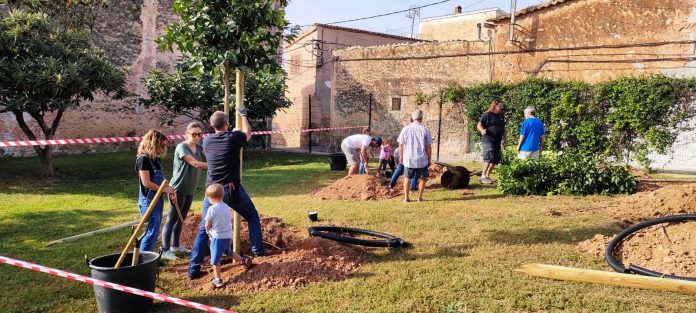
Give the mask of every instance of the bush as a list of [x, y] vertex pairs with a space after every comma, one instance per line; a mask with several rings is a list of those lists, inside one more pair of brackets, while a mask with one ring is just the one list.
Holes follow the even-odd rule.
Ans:
[[650, 152], [662, 153], [671, 146], [679, 133], [691, 129], [685, 122], [696, 115], [696, 79], [685, 79], [673, 78], [662, 75], [622, 78], [592, 85], [584, 82], [556, 81], [548, 79], [532, 78], [509, 84], [495, 82], [466, 87], [451, 83], [443, 91], [444, 101], [456, 103], [456, 113], [467, 117], [472, 141], [478, 141], [480, 137], [476, 129], [480, 116], [486, 110], [493, 99], [500, 99], [506, 106], [505, 113], [509, 143], [513, 145], [523, 118], [523, 109], [528, 106], [536, 106], [538, 116], [546, 125], [546, 148], [568, 154], [597, 155], [606, 159], [625, 160], [633, 159], [647, 167], [650, 163], [647, 156]]
[[601, 194], [605, 195], [634, 193], [636, 189], [637, 179], [624, 167], [604, 164], [593, 158], [571, 155], [543, 157], [538, 160], [514, 160], [508, 165], [502, 165], [496, 168], [500, 182], [498, 186], [504, 193], [519, 195], [546, 195], [553, 194], [578, 195]]

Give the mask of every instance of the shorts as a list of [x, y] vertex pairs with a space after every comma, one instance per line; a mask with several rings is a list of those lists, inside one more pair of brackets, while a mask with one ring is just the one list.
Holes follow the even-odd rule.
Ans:
[[520, 151], [517, 156], [518, 159], [524, 160], [535, 159], [533, 160], [539, 159], [540, 154], [539, 150], [535, 150], [537, 151]]
[[405, 174], [406, 178], [411, 179], [417, 178], [418, 179], [425, 179], [429, 178], [429, 177], [428, 166], [421, 168], [405, 168]]
[[210, 265], [219, 265], [221, 259], [223, 255], [232, 255], [231, 246], [231, 238], [212, 238], [210, 245], [210, 250], [211, 254], [210, 259]]
[[350, 148], [342, 142], [341, 148], [346, 157], [347, 161], [347, 165], [356, 165], [360, 163], [360, 158], [359, 153], [356, 149]]
[[482, 156], [485, 163], [499, 164], [502, 159], [501, 142], [494, 142], [482, 141]]

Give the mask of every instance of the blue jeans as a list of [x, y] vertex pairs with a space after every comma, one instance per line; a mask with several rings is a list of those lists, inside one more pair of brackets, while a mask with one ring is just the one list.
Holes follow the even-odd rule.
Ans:
[[359, 173], [357, 174], [366, 174], [365, 165], [365, 163], [360, 163], [359, 168]]
[[[142, 251], [155, 251], [155, 246], [157, 242], [160, 229], [161, 220], [163, 213], [163, 209], [164, 203], [163, 198], [167, 195], [163, 193], [155, 205], [150, 215], [147, 220], [148, 226], [145, 232], [139, 248]], [[144, 195], [138, 190], [138, 202], [140, 215], [143, 216], [147, 211], [148, 207], [154, 198], [156, 191], [152, 190], [148, 190], [146, 195]], [[154, 175], [151, 177], [151, 181], [156, 184], [161, 184], [164, 179], [164, 171], [161, 169], [154, 171]]]
[[[402, 164], [398, 164], [397, 168], [396, 169], [392, 175], [389, 185], [391, 188], [395, 188], [396, 182], [399, 176], [401, 176], [404, 172], [405, 168]], [[414, 179], [410, 181], [410, 190], [417, 190], [417, 179]], [[406, 179], [406, 177], [403, 178]]]
[[[147, 220], [148, 225], [145, 231], [143, 238], [139, 247], [140, 251], [155, 251], [155, 248], [158, 238], [163, 211], [163, 200], [164, 199], [160, 198]], [[140, 215], [142, 216], [146, 213], [148, 206], [151, 202], [152, 198], [147, 199], [143, 198], [139, 200], [139, 207]]]
[[[238, 212], [248, 223], [248, 230], [253, 253], [261, 253], [265, 251], [262, 238], [260, 219], [257, 211], [250, 198], [240, 183], [235, 183], [237, 189], [239, 194], [239, 202], [235, 205], [230, 204], [230, 193], [229, 186], [224, 186], [224, 197], [223, 201], [232, 207], [234, 211]], [[191, 252], [188, 273], [190, 277], [200, 272], [200, 268], [204, 258], [209, 254], [209, 237], [205, 230], [205, 217], [207, 214], [207, 210], [211, 205], [208, 199], [204, 198], [202, 209], [202, 216], [201, 225], [196, 235]]]

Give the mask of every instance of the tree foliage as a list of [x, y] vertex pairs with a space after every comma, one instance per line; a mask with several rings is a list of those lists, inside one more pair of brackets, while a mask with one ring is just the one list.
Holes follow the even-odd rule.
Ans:
[[[209, 127], [208, 119], [214, 111], [221, 110], [224, 96], [222, 76], [219, 71], [212, 71], [213, 75], [206, 72], [199, 73], [195, 71], [186, 63], [180, 63], [173, 74], [168, 74], [153, 70], [145, 81], [149, 96], [149, 99], [140, 99], [140, 103], [146, 106], [162, 106], [169, 114], [162, 117], [164, 122], [171, 123], [176, 116], [186, 116], [197, 121]], [[290, 107], [291, 102], [285, 97], [284, 72], [279, 68], [266, 68], [252, 73], [247, 76], [245, 97], [246, 105], [249, 109], [249, 117], [253, 119], [273, 117], [278, 109]]]
[[693, 104], [696, 100], [696, 80], [671, 78], [663, 75], [654, 75], [643, 77], [627, 77], [592, 85], [583, 82], [555, 81], [548, 79], [531, 78], [511, 84], [489, 83], [467, 87], [451, 84], [444, 89], [445, 100], [457, 103], [460, 112], [467, 117], [475, 141], [479, 137], [475, 127], [481, 115], [493, 99], [500, 99], [505, 105], [505, 113], [509, 138], [516, 138], [522, 121], [524, 107], [533, 106], [537, 109], [537, 116], [546, 124], [546, 148], [565, 153], [595, 155], [623, 160], [634, 159], [646, 167], [650, 163], [646, 156], [651, 152], [662, 153], [673, 144], [679, 133], [688, 130], [687, 120], [696, 116], [696, 108]]
[[[45, 139], [53, 139], [65, 111], [80, 105], [82, 100], [92, 100], [95, 92], [100, 91], [118, 97], [125, 95], [125, 76], [123, 71], [113, 65], [101, 56], [99, 52], [91, 47], [88, 34], [82, 31], [71, 30], [58, 25], [43, 12], [29, 12], [22, 10], [13, 10], [2, 16], [0, 23], [0, 80], [3, 86], [0, 90], [0, 113], [9, 112], [14, 115], [20, 127], [30, 140], [39, 139], [25, 119], [25, 113], [32, 117], [39, 126]], [[33, 147], [40, 158], [44, 175], [52, 175], [51, 146]]]
[[[283, 38], [283, 33], [288, 23], [284, 18], [282, 7], [287, 6], [287, 0], [174, 0], [173, 10], [180, 18], [179, 22], [167, 26], [165, 35], [157, 41], [161, 48], [171, 49], [175, 47], [181, 52], [192, 67], [200, 72], [206, 71], [214, 73], [223, 68], [223, 82], [224, 90], [223, 101], [227, 106], [230, 92], [231, 68], [257, 74], [257, 81], [250, 80], [250, 88], [275, 86], [270, 90], [257, 92], [273, 92], [282, 90], [283, 94], [275, 96], [276, 101], [255, 103], [256, 109], [265, 107], [275, 112], [276, 108], [288, 105], [284, 98], [284, 85], [275, 84], [280, 72], [276, 54]], [[247, 97], [246, 102], [254, 99]]]

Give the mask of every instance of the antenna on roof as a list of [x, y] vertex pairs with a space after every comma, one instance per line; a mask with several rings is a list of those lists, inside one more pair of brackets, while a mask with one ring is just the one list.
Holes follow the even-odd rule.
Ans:
[[420, 17], [420, 7], [411, 6], [405, 16], [411, 19], [411, 27], [410, 38], [414, 38], [414, 34], [413, 30], [415, 22], [415, 18], [416, 16]]

